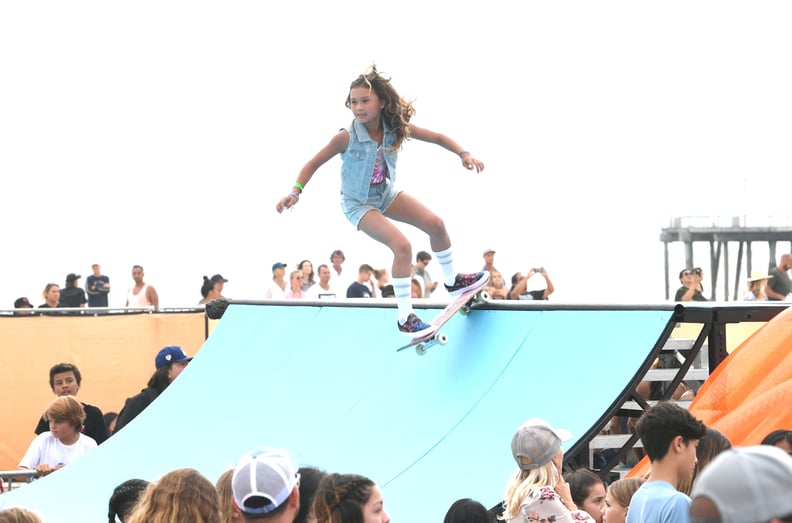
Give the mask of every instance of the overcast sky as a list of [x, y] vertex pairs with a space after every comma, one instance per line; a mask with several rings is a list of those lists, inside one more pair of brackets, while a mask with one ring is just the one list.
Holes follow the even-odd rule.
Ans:
[[[279, 216], [273, 207], [288, 192], [301, 166], [353, 117], [343, 104], [351, 81], [373, 61], [418, 108], [413, 123], [450, 135], [487, 165], [481, 175], [464, 170], [455, 156], [427, 143], [407, 142], [400, 157], [398, 184], [443, 216], [451, 234], [460, 271], [479, 269], [484, 248], [496, 249], [496, 263], [507, 276], [539, 264], [547, 267], [557, 290], [552, 299], [576, 303], [663, 301], [663, 247], [658, 234], [673, 216], [745, 216], [755, 225], [788, 223], [792, 102], [792, 5], [788, 2], [530, 2], [516, 10], [514, 2], [406, 2], [4, 2], [0, 7], [0, 168], [3, 181], [4, 255], [0, 264], [8, 282], [0, 289], [0, 308], [25, 295], [38, 305], [46, 282], [63, 283], [69, 271], [87, 276], [94, 261], [102, 264], [113, 285], [110, 305], [123, 305], [133, 263], [143, 265], [164, 306], [192, 305], [200, 299], [201, 276], [220, 272], [229, 279], [226, 295], [248, 299], [262, 298], [274, 261], [327, 263], [332, 249], [343, 248], [352, 272], [362, 263], [389, 268], [391, 253], [348, 225], [338, 205], [340, 159], [332, 160], [316, 174], [296, 209]], [[416, 251], [429, 248], [427, 237], [406, 228]], [[673, 273], [685, 264], [680, 244], [671, 252]], [[707, 267], [708, 247], [702, 246], [695, 263]], [[766, 248], [755, 246], [756, 264], [766, 263]]]

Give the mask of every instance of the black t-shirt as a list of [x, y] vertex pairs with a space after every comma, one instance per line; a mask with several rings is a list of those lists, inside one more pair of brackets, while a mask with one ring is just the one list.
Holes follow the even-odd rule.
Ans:
[[109, 277], [102, 275], [99, 276], [89, 275], [86, 280], [86, 288], [88, 292], [88, 307], [108, 307], [108, 297], [109, 289], [105, 286], [109, 284]]
[[59, 305], [59, 307], [79, 307], [87, 302], [84, 290], [78, 287], [67, 287], [61, 290]]
[[371, 298], [371, 293], [368, 287], [358, 282], [354, 282], [348, 287], [346, 297], [349, 298]]

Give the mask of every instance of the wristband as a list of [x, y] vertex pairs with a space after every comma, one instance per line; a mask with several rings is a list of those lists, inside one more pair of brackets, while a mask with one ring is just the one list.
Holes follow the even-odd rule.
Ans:
[[299, 201], [300, 195], [297, 191], [293, 191], [287, 196], [292, 197], [293, 197], [298, 201]]
[[293, 186], [293, 187], [298, 189], [301, 192], [303, 192], [304, 188], [304, 186], [298, 182], [295, 182]]
[[469, 155], [471, 154], [467, 151], [464, 150], [457, 153], [460, 158], [464, 158], [464, 156]]

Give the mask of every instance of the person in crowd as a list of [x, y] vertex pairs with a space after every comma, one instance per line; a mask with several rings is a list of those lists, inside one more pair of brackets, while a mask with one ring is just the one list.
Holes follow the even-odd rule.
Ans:
[[234, 504], [233, 500], [232, 481], [234, 469], [232, 468], [223, 473], [218, 479], [215, 486], [218, 496], [221, 523], [239, 523], [241, 520], [241, 514]]
[[309, 289], [306, 293], [306, 299], [316, 300], [327, 299], [337, 299], [337, 294], [335, 289], [331, 284], [331, 273], [329, 268], [326, 264], [322, 264], [317, 268], [318, 278], [318, 282]]
[[[82, 381], [81, 373], [76, 365], [69, 363], [57, 363], [49, 369], [49, 383], [52, 391], [57, 397], [72, 396], [77, 397]], [[99, 444], [103, 443], [109, 436], [102, 411], [97, 407], [82, 402], [85, 418], [83, 425], [83, 432]], [[42, 416], [35, 430], [35, 434], [39, 435], [49, 430], [49, 421]]]
[[390, 523], [390, 518], [384, 507], [384, 501], [382, 493], [374, 481], [362, 475], [330, 473], [320, 480], [315, 496], [311, 516], [312, 521], [319, 523], [346, 523], [355, 521], [369, 523]]
[[277, 262], [272, 265], [272, 278], [265, 292], [265, 299], [280, 300], [284, 299], [285, 294], [289, 287], [285, 279], [285, 269], [287, 265], [281, 262]]
[[110, 289], [110, 280], [108, 276], [101, 274], [101, 265], [94, 263], [92, 266], [92, 274], [86, 278], [86, 289], [88, 297], [88, 307], [108, 307], [108, 301]]
[[581, 468], [566, 474], [565, 479], [569, 485], [572, 498], [577, 508], [586, 512], [594, 519], [596, 523], [602, 523], [602, 509], [605, 503], [606, 491], [604, 482], [598, 475], [589, 469]]
[[346, 105], [353, 113], [354, 119], [348, 128], [341, 130], [301, 168], [290, 193], [278, 201], [275, 208], [279, 213], [297, 204], [304, 187], [323, 164], [338, 154], [342, 158], [341, 197], [343, 210], [351, 224], [391, 250], [393, 254], [392, 274], [397, 306], [397, 328], [401, 332], [417, 336], [433, 328], [413, 313], [410, 291], [412, 248], [408, 239], [393, 222], [412, 224], [429, 236], [431, 247], [441, 269], [447, 290], [452, 297], [483, 287], [489, 279], [489, 273], [459, 274], [455, 272], [452, 244], [443, 220], [413, 196], [396, 189], [396, 164], [399, 151], [406, 140], [411, 139], [437, 144], [458, 156], [463, 167], [480, 173], [485, 165], [448, 136], [409, 123], [415, 112], [411, 102], [403, 98], [394, 88], [389, 77], [380, 74], [373, 65], [350, 84]]
[[389, 297], [394, 297], [393, 290], [393, 286], [390, 282], [390, 278], [388, 270], [385, 268], [380, 269], [373, 269], [373, 275], [376, 281], [376, 287], [380, 292], [380, 296], [384, 298]]
[[779, 448], [764, 445], [728, 449], [717, 456], [701, 474], [693, 487], [691, 494], [690, 518], [695, 523], [715, 522], [734, 523], [779, 523], [792, 521], [792, 457]]
[[435, 289], [437, 288], [438, 282], [433, 282], [431, 276], [427, 270], [427, 266], [431, 262], [432, 258], [431, 254], [425, 251], [419, 251], [416, 256], [416, 260], [413, 266], [413, 278], [420, 278], [422, 286], [424, 298], [430, 298]]
[[415, 278], [411, 278], [411, 298], [415, 299], [419, 299], [424, 297], [423, 291], [422, 282]]
[[299, 489], [300, 505], [299, 510], [292, 523], [308, 523], [310, 511], [314, 499], [320, 482], [327, 474], [324, 470], [315, 467], [306, 466], [298, 468], [298, 473], [300, 478], [299, 485]]
[[58, 285], [53, 283], [48, 283], [45, 287], [42, 296], [45, 301], [43, 304], [39, 305], [39, 308], [57, 308], [59, 304], [60, 300], [60, 295], [61, 291]]
[[115, 487], [108, 502], [108, 523], [117, 523], [118, 520], [122, 523], [127, 523], [130, 516], [136, 507], [143, 493], [149, 485], [148, 481], [141, 479], [134, 478], [125, 481]]
[[608, 486], [604, 505], [602, 508], [602, 523], [625, 523], [631, 500], [634, 494], [646, 481], [644, 478], [631, 478], [619, 479]]
[[768, 297], [766, 293], [766, 287], [769, 279], [774, 277], [761, 271], [752, 271], [750, 278], [747, 279], [748, 287], [743, 296], [743, 301], [767, 301]]
[[695, 277], [693, 269], [683, 269], [679, 274], [679, 279], [682, 286], [676, 291], [674, 301], [680, 302], [689, 301], [708, 301], [703, 295], [698, 287], [698, 283]]
[[33, 310], [33, 306], [27, 297], [21, 297], [16, 299], [14, 303], [14, 308], [18, 310], [14, 310], [14, 316], [28, 316], [33, 315], [32, 308]]
[[223, 297], [224, 286], [229, 280], [225, 278], [220, 274], [215, 274], [210, 278], [215, 284], [215, 289], [219, 295], [219, 297]]
[[496, 270], [497, 270], [494, 265], [494, 258], [496, 251], [492, 249], [487, 249], [483, 252], [484, 266], [482, 267], [482, 271], [487, 271], [491, 273]]
[[296, 267], [303, 272], [303, 277], [302, 290], [307, 291], [316, 283], [314, 271], [312, 263], [308, 260], [302, 260]]
[[723, 451], [732, 447], [731, 443], [727, 437], [717, 430], [710, 427], [709, 426], [700, 440], [696, 449], [696, 463], [690, 478], [681, 480], [676, 489], [684, 493], [689, 496], [693, 485], [696, 479], [701, 472], [715, 457]]
[[512, 453], [518, 467], [508, 480], [503, 503], [503, 519], [511, 523], [524, 523], [535, 521], [555, 521], [561, 523], [570, 523], [577, 521], [593, 523], [594, 519], [586, 512], [579, 510], [573, 501], [569, 485], [561, 475], [563, 460], [562, 442], [571, 439], [571, 433], [562, 429], [555, 429], [547, 422], [538, 418], [531, 418], [521, 425], [514, 434], [511, 445]]
[[221, 297], [221, 293], [218, 289], [218, 283], [204, 275], [203, 278], [203, 283], [200, 291], [203, 298], [199, 301], [199, 305], [204, 305], [209, 302], [213, 300], [217, 299]]
[[537, 267], [529, 270], [525, 277], [519, 272], [512, 275], [512, 287], [509, 292], [509, 299], [514, 300], [547, 300], [550, 295], [554, 292], [554, 286], [545, 268], [543, 267]]
[[82, 405], [74, 396], [60, 396], [51, 402], [44, 414], [49, 423], [49, 430], [40, 434], [33, 440], [19, 464], [20, 469], [36, 470], [41, 476], [45, 476], [73, 462], [97, 447], [96, 441], [81, 432], [86, 416]]
[[136, 395], [127, 399], [124, 406], [119, 413], [114, 433], [118, 432], [150, 405], [181, 373], [192, 359], [178, 346], [166, 346], [159, 351], [155, 358], [155, 371], [150, 378], [146, 388]]
[[254, 521], [264, 517], [268, 523], [292, 523], [300, 507], [299, 474], [286, 450], [271, 448], [260, 448], [247, 453], [237, 461], [232, 478], [232, 490], [234, 506], [240, 511], [243, 522]]
[[689, 521], [690, 498], [676, 489], [682, 482], [690, 479], [697, 460], [696, 447], [706, 431], [705, 425], [685, 409], [672, 402], [664, 401], [656, 404], [646, 411], [639, 420], [636, 426], [636, 431], [651, 462], [651, 470], [648, 480], [633, 496], [627, 516], [626, 523], [640, 523], [683, 522]]
[[377, 297], [376, 288], [376, 281], [372, 278], [373, 268], [367, 264], [362, 264], [359, 268], [358, 279], [347, 287], [346, 298], [368, 298]]
[[769, 276], [772, 276], [767, 285], [765, 291], [769, 301], [785, 301], [792, 298], [792, 281], [789, 276], [788, 272], [792, 267], [792, 254], [783, 254], [777, 266], [772, 267], [769, 272]]
[[142, 494], [137, 505], [128, 519], [128, 523], [166, 523], [179, 522], [202, 523], [220, 523], [220, 512], [217, 492], [213, 484], [195, 469], [189, 468], [180, 468], [167, 473], [154, 483], [150, 484]]
[[118, 416], [117, 412], [107, 412], [103, 416], [108, 435], [112, 435], [115, 429], [116, 424]]
[[304, 279], [304, 272], [301, 270], [297, 270], [290, 273], [289, 282], [289, 288], [284, 295], [284, 299], [305, 299], [305, 293], [302, 288]]
[[341, 289], [345, 289], [354, 281], [348, 273], [349, 271], [344, 272], [343, 265], [345, 261], [345, 255], [343, 251], [339, 249], [332, 251], [330, 256], [331, 266], [331, 280], [333, 287]]
[[692, 268], [694, 283], [699, 292], [703, 295], [704, 291], [703, 282], [703, 269], [699, 267]]
[[455, 501], [449, 508], [444, 518], [443, 523], [496, 523], [496, 519], [491, 515], [483, 504], [470, 498], [462, 498]]
[[509, 289], [505, 287], [505, 282], [501, 272], [497, 270], [493, 270], [491, 273], [490, 284], [484, 289], [488, 292], [492, 299], [504, 300], [508, 298]]
[[16, 508], [11, 508], [0, 510], [0, 523], [42, 523], [42, 519], [35, 513], [23, 508], [15, 507]]
[[771, 432], [765, 436], [761, 443], [763, 445], [768, 445], [775, 446], [780, 448], [792, 456], [792, 430], [780, 429]]
[[65, 287], [61, 290], [59, 303], [58, 307], [69, 308], [84, 308], [87, 304], [87, 300], [85, 290], [79, 287], [79, 280], [81, 276], [74, 273], [67, 274]]
[[159, 305], [159, 301], [157, 292], [155, 287], [144, 282], [144, 270], [142, 266], [138, 265], [134, 265], [132, 269], [132, 277], [135, 284], [128, 290], [125, 305], [127, 307], [153, 307], [156, 311]]

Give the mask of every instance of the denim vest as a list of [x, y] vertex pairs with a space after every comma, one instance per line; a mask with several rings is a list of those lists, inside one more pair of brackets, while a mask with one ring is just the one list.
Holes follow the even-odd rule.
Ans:
[[[368, 199], [370, 183], [377, 155], [377, 142], [371, 139], [364, 125], [354, 119], [348, 130], [349, 136], [349, 143], [347, 149], [342, 153], [341, 188], [342, 197], [364, 202]], [[395, 140], [395, 135], [383, 120], [383, 154], [388, 170], [388, 176], [393, 184], [395, 181], [397, 156], [397, 152], [391, 152], [390, 148]]]

